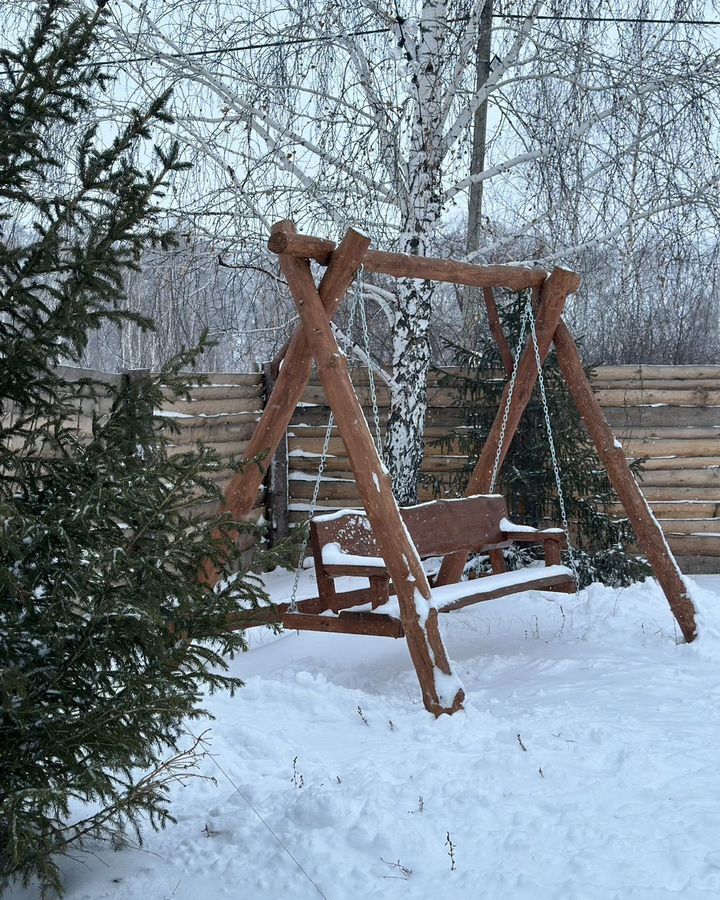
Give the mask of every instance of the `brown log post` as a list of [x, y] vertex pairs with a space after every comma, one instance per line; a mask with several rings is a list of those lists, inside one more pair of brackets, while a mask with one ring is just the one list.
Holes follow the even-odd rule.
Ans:
[[[290, 534], [289, 520], [288, 487], [288, 457], [287, 434], [284, 432], [272, 457], [267, 478], [267, 495], [266, 506], [270, 522], [269, 535], [269, 543], [271, 547], [276, 543], [285, 540]], [[264, 365], [265, 400], [266, 404], [275, 386], [276, 374], [273, 370], [271, 362]]]
[[[409, 538], [393, 494], [389, 476], [378, 456], [374, 442], [348, 373], [346, 358], [337, 345], [319, 294], [312, 278], [308, 261], [281, 254], [280, 264], [302, 320], [307, 341], [316, 360], [319, 376], [346, 446], [358, 488], [376, 540], [396, 589], [402, 625], [421, 688], [425, 708], [436, 716], [446, 713], [451, 714], [462, 707], [465, 693], [454, 678], [439, 629], [437, 610], [423, 605], [430, 602], [430, 588], [418, 554]], [[452, 690], [444, 695], [437, 683], [447, 679]], [[415, 604], [418, 592], [420, 596], [420, 608]]]
[[[554, 333], [563, 311], [567, 295], [579, 289], [580, 279], [576, 273], [562, 268], [555, 268], [541, 290], [542, 301], [536, 323], [536, 330], [541, 360], [545, 359], [550, 349]], [[537, 366], [531, 341], [525, 348], [518, 367], [515, 386], [507, 420], [500, 458], [500, 467], [506, 456], [533, 391], [537, 378]], [[508, 382], [504, 389], [495, 420], [466, 489], [466, 496], [487, 493], [491, 488], [492, 473], [500, 439], [505, 408], [510, 386]], [[436, 583], [440, 585], [454, 583], [460, 579], [467, 556], [464, 552], [445, 556]]]
[[600, 459], [633, 527], [639, 544], [649, 561], [685, 639], [689, 643], [697, 636], [694, 605], [682, 580], [681, 573], [661, 528], [654, 516], [628, 464], [622, 447], [610, 428], [585, 373], [578, 349], [567, 327], [560, 321], [555, 333], [557, 359], [569, 391], [596, 447]]

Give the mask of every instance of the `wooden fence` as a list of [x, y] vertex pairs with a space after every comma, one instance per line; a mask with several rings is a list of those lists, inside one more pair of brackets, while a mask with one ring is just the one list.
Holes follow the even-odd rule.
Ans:
[[[720, 571], [720, 366], [626, 366], [597, 368], [592, 382], [606, 415], [629, 457], [648, 456], [642, 487], [685, 571]], [[179, 451], [200, 439], [228, 459], [242, 455], [266, 400], [264, 374], [209, 374], [206, 385], [192, 389], [192, 400], [167, 403], [161, 414], [173, 416], [180, 429], [174, 444]], [[258, 497], [254, 516], [271, 519], [282, 528], [285, 520], [291, 524], [307, 517], [329, 414], [321, 386], [311, 381], [288, 429], [286, 447], [281, 449], [265, 489]], [[451, 392], [439, 387], [434, 376], [430, 381], [424, 471], [430, 475], [448, 473], [466, 458], [428, 445], [460, 423]], [[358, 506], [358, 496], [342, 440], [335, 432], [331, 438], [325, 472], [320, 485], [318, 507], [328, 509]], [[352, 376], [372, 426], [367, 378], [361, 371]], [[386, 422], [388, 397], [384, 386], [377, 385], [381, 422]], [[81, 428], [89, 423], [89, 410], [83, 409], [77, 422]], [[224, 486], [233, 472], [228, 467], [218, 479]], [[429, 490], [424, 490], [421, 497], [429, 499]]]
[[[720, 571], [720, 367], [623, 366], [598, 368], [592, 382], [605, 413], [629, 457], [648, 456], [642, 487], [685, 571]], [[304, 393], [304, 406], [297, 411], [288, 430], [288, 505], [291, 523], [307, 516], [329, 413], [321, 387], [313, 382]], [[466, 461], [465, 457], [449, 454], [430, 444], [460, 423], [451, 392], [438, 387], [436, 378], [431, 378], [423, 471], [431, 476], [444, 474]], [[329, 509], [358, 505], [358, 497], [342, 439], [333, 433], [317, 505]], [[354, 374], [358, 394], [369, 414], [367, 378]], [[379, 385], [378, 397], [383, 424], [387, 414], [387, 391]], [[430, 489], [421, 490], [421, 499], [430, 499]]]

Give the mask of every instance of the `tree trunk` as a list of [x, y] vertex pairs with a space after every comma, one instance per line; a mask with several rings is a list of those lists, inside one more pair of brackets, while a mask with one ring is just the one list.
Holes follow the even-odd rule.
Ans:
[[[491, 48], [493, 0], [485, 0], [479, 22], [478, 44], [476, 55], [476, 70], [475, 89], [478, 93], [485, 87], [491, 71]], [[469, 194], [466, 251], [469, 255], [480, 249], [482, 229], [482, 215], [483, 181], [478, 181], [471, 184]], [[472, 134], [472, 154], [470, 168], [470, 175], [480, 174], [484, 171], [487, 133], [488, 102], [486, 98], [478, 107], [474, 114]], [[477, 328], [483, 317], [481, 290], [466, 285], [463, 294], [463, 323], [466, 334], [467, 347], [475, 346]]]
[[392, 480], [394, 493], [400, 505], [411, 505], [417, 502], [418, 478], [424, 455], [424, 429], [427, 401], [427, 374], [430, 362], [429, 326], [433, 288], [432, 282], [404, 279], [398, 283], [398, 298], [393, 329], [393, 350], [392, 363], [396, 388], [392, 392], [385, 447], [385, 458]]
[[[400, 198], [402, 225], [399, 251], [415, 255], [429, 255], [428, 242], [442, 214], [442, 160], [438, 158], [443, 96], [439, 61], [442, 57], [447, 33], [447, 5], [445, 0], [425, 0], [411, 58], [416, 88], [404, 191]], [[397, 304], [393, 328], [392, 364], [396, 386], [392, 391], [385, 450], [386, 463], [391, 475], [395, 495], [401, 506], [417, 503], [417, 484], [424, 453], [424, 430], [427, 396], [427, 374], [430, 362], [429, 326], [434, 286], [432, 282], [403, 279], [398, 284]]]

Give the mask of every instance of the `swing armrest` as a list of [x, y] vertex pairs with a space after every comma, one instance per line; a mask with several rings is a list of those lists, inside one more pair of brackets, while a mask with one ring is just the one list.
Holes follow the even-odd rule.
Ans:
[[500, 524], [502, 534], [517, 543], [542, 543], [544, 547], [544, 560], [546, 566], [557, 565], [561, 563], [561, 551], [567, 548], [567, 538], [562, 528], [549, 528], [540, 530], [528, 526], [518, 525], [504, 518]]
[[549, 529], [537, 530], [533, 532], [512, 533], [514, 532], [502, 532], [511, 542], [518, 543], [535, 543], [558, 542], [565, 548], [567, 540], [563, 530], [558, 528], [553, 528]]
[[[367, 578], [370, 586], [364, 590], [353, 591], [353, 595], [362, 595], [364, 602], [370, 602], [373, 608], [379, 606], [388, 601], [390, 594], [390, 577], [386, 570], [375, 567], [357, 565], [353, 566], [348, 565], [343, 566], [323, 565], [323, 574], [331, 579], [344, 576]], [[336, 596], [335, 608], [340, 609], [343, 594], [339, 592]], [[362, 602], [355, 599], [353, 605]]]
[[335, 578], [344, 576], [369, 578], [376, 576], [389, 578], [387, 571], [384, 567], [370, 566], [359, 564], [328, 564], [323, 562], [323, 570], [331, 577]]
[[499, 529], [503, 537], [511, 541], [521, 543], [533, 543], [549, 541], [559, 541], [564, 544], [566, 543], [566, 537], [563, 529], [555, 527], [543, 529], [538, 529], [534, 527], [515, 523], [504, 517], [500, 520]]

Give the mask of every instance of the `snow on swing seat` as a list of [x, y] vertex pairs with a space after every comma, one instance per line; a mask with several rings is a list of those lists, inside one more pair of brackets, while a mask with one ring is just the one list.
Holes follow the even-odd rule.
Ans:
[[[528, 568], [491, 575], [472, 580], [435, 587], [431, 589], [431, 606], [442, 612], [448, 612], [459, 609], [474, 603], [531, 590], [550, 590], [555, 586], [566, 585], [573, 577], [572, 569], [561, 564], [534, 568]], [[369, 612], [400, 619], [400, 611], [396, 595], [391, 595], [387, 602], [373, 609], [367, 604], [351, 608], [348, 612]]]

